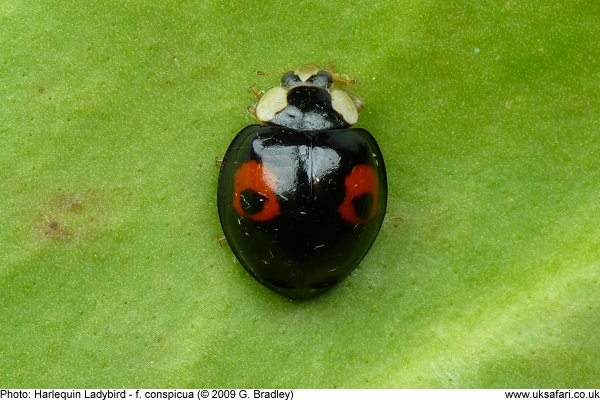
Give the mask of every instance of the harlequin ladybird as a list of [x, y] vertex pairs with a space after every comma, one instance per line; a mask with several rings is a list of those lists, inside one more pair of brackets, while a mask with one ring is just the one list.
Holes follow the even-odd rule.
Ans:
[[348, 127], [356, 123], [363, 106], [358, 97], [345, 90], [345, 86], [355, 83], [343, 75], [335, 74], [332, 69], [309, 64], [282, 74], [281, 85], [264, 92], [253, 91], [259, 102], [248, 110], [262, 124], [249, 126], [241, 130], [231, 143], [222, 161], [219, 177], [217, 199], [219, 217], [227, 242], [240, 263], [261, 283], [283, 296], [290, 298], [308, 298], [335, 286], [354, 270], [374, 242], [384, 219], [387, 200], [387, 181], [383, 157], [375, 139], [364, 129]]

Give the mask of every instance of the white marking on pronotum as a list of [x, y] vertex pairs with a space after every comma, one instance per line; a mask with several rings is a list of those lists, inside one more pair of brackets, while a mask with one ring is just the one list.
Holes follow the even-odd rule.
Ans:
[[284, 109], [287, 105], [287, 89], [280, 87], [274, 87], [265, 92], [259, 101], [256, 107], [256, 115], [259, 120], [265, 122], [271, 121], [275, 116], [278, 113]]
[[342, 90], [338, 89], [333, 89], [331, 92], [331, 97], [332, 105], [333, 109], [341, 115], [348, 124], [353, 125], [358, 121], [358, 111], [357, 106], [348, 93]]

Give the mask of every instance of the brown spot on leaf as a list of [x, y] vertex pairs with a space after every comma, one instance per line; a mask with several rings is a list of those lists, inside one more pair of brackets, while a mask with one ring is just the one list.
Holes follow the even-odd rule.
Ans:
[[392, 228], [397, 230], [403, 228], [405, 224], [405, 219], [399, 216], [395, 216], [390, 218], [390, 223]]
[[166, 342], [166, 337], [162, 335], [157, 335], [155, 336], [154, 336], [153, 340], [156, 344], [160, 346], [164, 346]]
[[69, 241], [72, 237], [72, 232], [66, 227], [57, 219], [53, 218], [47, 218], [44, 224], [43, 229], [45, 236], [53, 240], [60, 241]]
[[106, 221], [103, 217], [106, 211], [100, 194], [95, 190], [85, 190], [75, 193], [58, 188], [53, 195], [50, 195], [38, 214], [37, 221], [38, 231], [42, 233], [45, 238], [55, 243], [78, 242], [89, 239], [103, 227]]
[[42, 86], [38, 88], [38, 93], [41, 95], [45, 93], [46, 92], [46, 88]]
[[66, 195], [59, 198], [58, 201], [60, 207], [66, 211], [71, 212], [79, 212], [83, 210], [85, 201], [81, 196]]

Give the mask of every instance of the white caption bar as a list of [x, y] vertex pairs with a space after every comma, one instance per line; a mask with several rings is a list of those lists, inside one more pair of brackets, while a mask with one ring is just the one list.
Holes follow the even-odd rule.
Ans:
[[319, 400], [365, 399], [374, 400], [414, 400], [424, 399], [429, 400], [445, 399], [458, 400], [503, 399], [596, 399], [600, 400], [600, 389], [0, 389], [0, 400], [24, 399], [33, 400], [68, 400], [72, 399], [115, 400], [119, 399], [134, 400], [165, 400], [188, 399], [202, 400], [207, 399], [242, 399]]

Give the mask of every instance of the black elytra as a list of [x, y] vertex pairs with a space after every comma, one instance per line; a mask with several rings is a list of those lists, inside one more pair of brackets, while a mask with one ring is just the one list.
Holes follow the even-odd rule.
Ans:
[[321, 107], [325, 109], [320, 120], [321, 129], [301, 130], [288, 126], [266, 125], [252, 125], [242, 129], [232, 141], [223, 159], [218, 182], [217, 200], [219, 217], [227, 242], [240, 263], [260, 282], [284, 297], [295, 299], [312, 297], [338, 284], [353, 271], [367, 253], [377, 236], [385, 215], [387, 200], [387, 179], [383, 157], [376, 141], [367, 130], [359, 128], [348, 128], [343, 118], [330, 129], [331, 121], [337, 118], [330, 101], [317, 100], [315, 105], [303, 97], [303, 111]]

